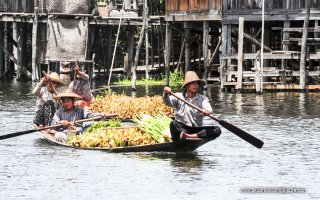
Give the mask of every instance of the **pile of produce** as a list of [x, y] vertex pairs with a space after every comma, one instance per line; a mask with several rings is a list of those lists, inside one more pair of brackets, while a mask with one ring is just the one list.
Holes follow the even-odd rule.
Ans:
[[109, 114], [118, 114], [120, 119], [131, 119], [136, 118], [143, 114], [154, 115], [158, 113], [161, 113], [167, 116], [173, 116], [173, 108], [169, 107], [164, 104], [161, 96], [157, 96], [149, 97], [149, 96], [137, 98], [127, 96], [123, 94], [117, 94], [111, 93], [103, 97], [97, 98], [95, 102], [90, 105], [91, 110], [94, 112], [105, 112]]
[[[159, 114], [154, 117], [150, 116], [144, 116], [133, 120], [139, 123], [135, 126], [123, 127], [110, 127], [110, 124], [105, 124], [105, 122], [99, 122], [94, 124], [86, 130], [83, 134], [79, 135], [70, 135], [68, 141], [69, 144], [78, 147], [82, 148], [89, 147], [97, 147], [110, 148], [143, 145], [152, 144], [171, 141], [170, 133], [168, 133], [168, 130], [171, 120], [172, 119], [162, 114]], [[111, 124], [116, 125], [113, 121]]]
[[154, 116], [147, 115], [143, 115], [142, 117], [134, 119], [134, 121], [138, 123], [140, 128], [143, 132], [147, 133], [158, 143], [168, 142], [171, 141], [169, 125], [172, 120], [171, 118], [166, 116], [162, 114], [158, 114]]

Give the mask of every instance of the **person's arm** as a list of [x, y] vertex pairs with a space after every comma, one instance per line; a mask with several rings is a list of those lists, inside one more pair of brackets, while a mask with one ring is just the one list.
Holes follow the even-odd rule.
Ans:
[[207, 115], [208, 115], [213, 112], [213, 110], [208, 98], [206, 97], [205, 96], [202, 102], [202, 107], [205, 112], [202, 114]]
[[83, 72], [82, 71], [78, 71], [78, 75], [81, 79], [85, 80], [89, 80], [89, 76]]
[[44, 85], [44, 80], [43, 77], [40, 81], [35, 87], [32, 92], [33, 94], [39, 97], [41, 97], [41, 89], [45, 84]]
[[171, 88], [169, 87], [165, 87], [164, 90], [163, 95], [162, 97], [165, 105], [172, 107], [177, 107], [177, 99], [174, 97], [170, 96], [171, 90]]

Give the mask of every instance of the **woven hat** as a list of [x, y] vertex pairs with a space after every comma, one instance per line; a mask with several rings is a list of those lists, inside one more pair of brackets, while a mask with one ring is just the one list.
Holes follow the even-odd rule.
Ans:
[[61, 80], [59, 74], [55, 72], [52, 72], [49, 76], [52, 82], [53, 81], [59, 83], [59, 84], [63, 84], [64, 85], [65, 84], [64, 81]]
[[62, 100], [60, 99], [66, 97], [70, 98], [74, 98], [76, 100], [80, 100], [83, 98], [70, 90], [68, 89], [63, 92], [54, 97], [53, 98], [57, 100]]
[[185, 80], [181, 88], [183, 88], [188, 84], [192, 82], [197, 82], [195, 81], [199, 82], [201, 88], [202, 87], [207, 84], [204, 82], [206, 81], [201, 80], [197, 74], [195, 73], [197, 72], [192, 71], [188, 71], [187, 73], [186, 71]]

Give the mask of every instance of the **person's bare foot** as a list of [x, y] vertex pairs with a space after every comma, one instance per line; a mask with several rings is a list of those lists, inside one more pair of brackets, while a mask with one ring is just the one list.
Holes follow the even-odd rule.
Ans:
[[180, 138], [183, 139], [188, 137], [188, 134], [187, 133], [182, 131], [180, 134]]

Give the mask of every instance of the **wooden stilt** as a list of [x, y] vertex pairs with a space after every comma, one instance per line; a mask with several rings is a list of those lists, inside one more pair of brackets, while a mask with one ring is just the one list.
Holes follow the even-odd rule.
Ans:
[[166, 22], [166, 32], [165, 49], [165, 85], [169, 86], [169, 84], [170, 78], [169, 80], [170, 74], [170, 64], [171, 52], [172, 30], [170, 26], [169, 22]]
[[146, 68], [145, 70], [145, 74], [147, 81], [149, 78], [149, 66], [148, 68], [149, 62], [149, 48], [148, 31], [148, 11], [149, 11], [147, 3], [149, 2], [146, 0], [145, 0], [144, 4], [145, 8], [145, 19], [146, 17], [145, 22], [146, 23], [145, 30], [145, 50], [146, 52], [145, 57], [146, 55], [145, 60], [145, 64]]
[[[282, 75], [280, 78], [281, 78], [281, 81], [284, 85], [286, 82], [286, 78], [285, 71], [287, 63], [287, 60], [282, 59], [281, 61], [281, 65]], [[283, 39], [281, 40], [289, 40], [289, 32], [284, 31], [283, 34]], [[289, 45], [284, 43], [282, 45], [283, 51], [288, 51], [289, 49]], [[284, 28], [289, 28], [290, 26], [290, 21], [285, 21], [284, 24]]]
[[184, 22], [185, 35], [184, 39], [185, 37], [185, 73], [190, 70], [191, 66], [191, 62], [190, 53], [191, 52], [190, 47], [189, 39], [190, 35], [190, 31], [188, 26], [188, 22]]
[[129, 78], [132, 72], [133, 62], [133, 58], [134, 42], [134, 36], [135, 28], [134, 26], [130, 26], [129, 28], [128, 35], [128, 46], [127, 51], [128, 55], [127, 59], [128, 61], [127, 65], [128, 63], [127, 70], [127, 75]]
[[300, 67], [300, 86], [302, 90], [304, 90], [306, 85], [306, 59], [307, 43], [306, 45], [308, 35], [308, 31], [310, 12], [310, 0], [306, 0], [305, 3], [305, 16], [303, 29], [302, 40], [301, 48]]
[[112, 51], [113, 37], [112, 39], [113, 34], [112, 31], [113, 33], [113, 28], [112, 28], [113, 26], [108, 26], [107, 33], [107, 42], [108, 40], [107, 45], [107, 62], [105, 66], [105, 74], [106, 72], [105, 76], [107, 77], [109, 73], [109, 69], [111, 68], [112, 56]]
[[4, 30], [3, 28], [3, 24], [4, 23], [0, 22], [0, 79], [2, 79], [3, 73], [4, 62], [3, 61], [4, 57], [3, 56], [3, 48], [4, 46], [3, 41], [4, 43], [3, 30]]
[[204, 70], [203, 79], [206, 83], [207, 81], [207, 80], [209, 72], [209, 67], [208, 50], [208, 46], [209, 30], [209, 23], [208, 21], [204, 21], [203, 24], [203, 48]]
[[37, 53], [37, 40], [38, 22], [38, 9], [37, 6], [34, 10], [34, 14], [32, 34], [32, 81], [36, 81], [39, 77], [36, 76], [37, 68], [37, 59], [36, 61]]
[[[225, 87], [226, 77], [227, 64], [227, 60], [225, 59], [221, 59], [223, 60], [220, 60], [220, 76], [221, 83], [220, 85], [222, 90]], [[222, 25], [222, 55], [226, 55], [227, 53], [227, 25]]]
[[244, 23], [244, 19], [243, 17], [239, 17], [239, 25], [238, 42], [238, 59], [237, 82], [236, 89], [241, 90], [242, 88], [243, 70], [243, 37]]

